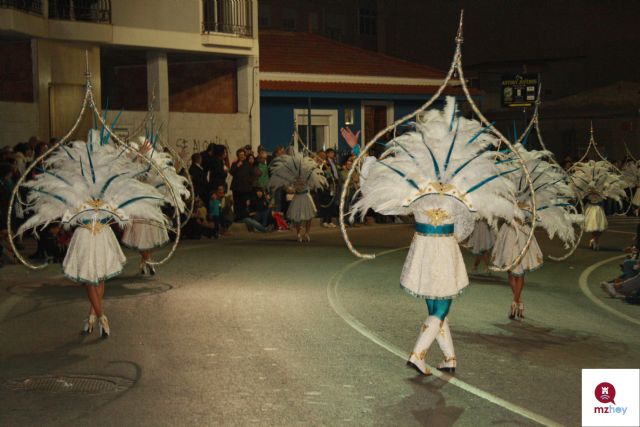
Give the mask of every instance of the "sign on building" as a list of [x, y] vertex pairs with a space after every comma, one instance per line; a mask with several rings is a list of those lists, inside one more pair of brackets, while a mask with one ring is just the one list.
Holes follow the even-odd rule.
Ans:
[[502, 107], [527, 107], [533, 105], [537, 99], [538, 94], [539, 78], [538, 74], [513, 74], [502, 76], [501, 85], [502, 89], [501, 91]]

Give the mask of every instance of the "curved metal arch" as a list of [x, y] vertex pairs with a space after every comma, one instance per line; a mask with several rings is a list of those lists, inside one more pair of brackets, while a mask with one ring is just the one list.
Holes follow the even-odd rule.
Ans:
[[[28, 166], [18, 180], [12, 191], [8, 211], [7, 225], [8, 233], [8, 240], [14, 254], [19, 261], [28, 268], [35, 270], [43, 269], [49, 264], [34, 265], [24, 258], [15, 245], [15, 236], [12, 229], [12, 216], [14, 203], [18, 197], [19, 200], [18, 192], [33, 169], [57, 149], [67, 143], [76, 131], [83, 117], [86, 110], [90, 109], [94, 115], [114, 141], [120, 146], [140, 158], [159, 174], [167, 186], [174, 201], [177, 207], [178, 200], [168, 180], [160, 169], [151, 161], [117, 136], [105, 122], [98, 110], [93, 97], [91, 78], [88, 66], [88, 52], [87, 55], [87, 68], [85, 74], [85, 94], [82, 102], [82, 106], [74, 124], [68, 132], [55, 144], [43, 153]], [[180, 219], [179, 214], [175, 214], [178, 227], [177, 227], [175, 240], [171, 250], [165, 258], [157, 262], [150, 262], [151, 264], [158, 265], [165, 263], [174, 253], [180, 238]]]
[[[554, 261], [563, 261], [569, 258], [577, 249], [584, 233], [584, 221], [579, 226], [580, 231], [576, 237], [573, 245], [566, 254], [558, 257], [551, 255], [547, 255], [548, 258]], [[543, 139], [539, 124], [539, 115], [536, 119], [534, 126], [537, 138], [543, 150], [550, 152], [546, 146]], [[560, 168], [565, 174], [572, 183], [573, 181], [572, 176], [562, 168], [555, 158], [555, 156], [551, 156], [550, 161]], [[580, 198], [576, 197], [577, 203], [580, 207], [580, 211], [584, 213], [584, 201]], [[572, 209], [577, 213], [575, 206]], [[540, 103], [540, 97], [536, 103]]]
[[[114, 141], [121, 147], [134, 154], [156, 172], [163, 180], [174, 202], [174, 206], [178, 206], [178, 197], [163, 172], [154, 162], [129, 145], [126, 141], [117, 136], [100, 115], [94, 99], [90, 80], [87, 80], [87, 91], [90, 105], [95, 116], [99, 122]], [[168, 261], [176, 250], [180, 240], [181, 230], [181, 220], [179, 211], [175, 208], [174, 217], [176, 224], [176, 236], [173, 244], [169, 252], [164, 258], [159, 261], [147, 261], [152, 265], [161, 265]]]
[[[462, 63], [463, 23], [464, 12], [462, 9], [457, 33], [455, 39], [455, 49], [452, 62], [443, 82], [433, 96], [419, 108], [413, 112], [397, 120], [393, 124], [378, 132], [362, 149], [360, 155], [356, 157], [353, 168], [349, 172], [344, 184], [340, 200], [339, 220], [341, 232], [346, 245], [351, 252], [358, 257], [366, 259], [375, 259], [375, 254], [364, 254], [355, 249], [347, 234], [344, 218], [347, 192], [343, 190], [349, 186], [354, 171], [358, 167], [372, 146], [385, 134], [418, 114], [427, 110], [441, 95], [456, 71], [457, 73], [465, 96], [473, 111], [485, 126], [491, 125], [481, 112], [473, 100], [465, 81]], [[514, 260], [512, 264], [501, 269], [496, 267], [495, 271], [509, 271], [521, 261], [533, 240], [536, 226], [536, 215], [535, 192], [529, 172], [523, 159], [506, 137], [494, 128], [491, 132], [513, 152], [516, 156], [525, 176], [531, 195], [531, 205], [533, 213], [531, 220], [531, 229], [526, 242], [520, 253]], [[520, 143], [526, 133], [515, 143]], [[532, 126], [530, 122], [528, 129]]]

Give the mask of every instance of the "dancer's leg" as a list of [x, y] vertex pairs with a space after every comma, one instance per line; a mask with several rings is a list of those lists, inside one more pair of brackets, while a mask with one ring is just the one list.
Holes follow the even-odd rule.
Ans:
[[408, 366], [413, 368], [425, 375], [430, 375], [430, 372], [426, 365], [427, 351], [440, 332], [440, 328], [449, 311], [452, 300], [436, 300], [426, 299], [429, 315], [425, 322], [421, 325], [421, 330], [413, 350], [407, 363]]
[[86, 284], [85, 286], [87, 293], [88, 298], [92, 306], [94, 312], [97, 316], [101, 316], [102, 314], [101, 298], [99, 294], [99, 286], [94, 285], [90, 284]]

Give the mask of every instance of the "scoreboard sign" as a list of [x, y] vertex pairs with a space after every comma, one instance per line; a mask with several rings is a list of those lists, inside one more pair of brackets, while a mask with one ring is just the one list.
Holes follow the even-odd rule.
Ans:
[[530, 106], [536, 102], [538, 94], [539, 78], [538, 74], [513, 74], [511, 75], [503, 75], [501, 82], [501, 98], [503, 107], [526, 107]]

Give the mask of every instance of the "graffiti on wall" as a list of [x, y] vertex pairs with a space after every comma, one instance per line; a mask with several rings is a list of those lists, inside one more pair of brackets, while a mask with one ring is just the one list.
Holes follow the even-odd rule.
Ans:
[[212, 139], [183, 138], [177, 138], [175, 144], [179, 152], [187, 153], [190, 155], [194, 153], [199, 152], [205, 151], [209, 144], [213, 143], [214, 144], [223, 145], [228, 147], [228, 140], [225, 138], [216, 137]]

